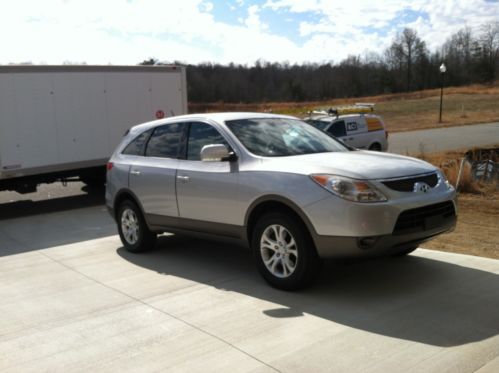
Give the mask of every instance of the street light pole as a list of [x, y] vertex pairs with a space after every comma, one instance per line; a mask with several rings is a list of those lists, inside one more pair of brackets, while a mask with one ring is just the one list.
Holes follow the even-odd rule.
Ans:
[[439, 69], [440, 70], [441, 80], [441, 87], [440, 104], [439, 123], [442, 123], [442, 115], [443, 97], [444, 78], [444, 75], [446, 71], [446, 67], [444, 63], [442, 63]]

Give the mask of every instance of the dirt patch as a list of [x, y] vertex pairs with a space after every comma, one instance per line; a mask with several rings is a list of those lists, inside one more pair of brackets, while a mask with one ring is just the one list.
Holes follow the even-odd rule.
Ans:
[[495, 192], [488, 195], [460, 194], [458, 198], [458, 220], [456, 228], [452, 233], [442, 235], [432, 241], [423, 244], [422, 246], [429, 249], [473, 255], [499, 259], [499, 193]]
[[[458, 219], [456, 229], [451, 233], [445, 234], [421, 246], [430, 249], [467, 254], [499, 259], [499, 185], [495, 183], [483, 183], [473, 180], [470, 166], [465, 164], [459, 184], [458, 205]], [[417, 157], [432, 163], [443, 170], [451, 183], [455, 186], [461, 162], [466, 150], [434, 154], [421, 154]]]

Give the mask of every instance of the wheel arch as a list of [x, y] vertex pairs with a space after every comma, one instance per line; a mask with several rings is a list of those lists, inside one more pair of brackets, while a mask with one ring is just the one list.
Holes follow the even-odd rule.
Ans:
[[311, 222], [304, 212], [292, 201], [284, 197], [276, 195], [266, 195], [255, 200], [249, 207], [245, 216], [246, 238], [247, 243], [251, 248], [253, 231], [258, 220], [258, 218], [269, 212], [276, 211], [283, 211], [294, 217], [300, 222], [301, 222], [314, 242], [315, 230]]
[[[378, 141], [379, 140], [375, 140], [371, 142], [368, 148], [368, 150], [383, 151], [383, 144]], [[374, 149], [372, 148], [375, 147]]]
[[121, 203], [122, 203], [126, 200], [129, 200], [136, 204], [140, 210], [148, 227], [150, 228], [149, 221], [148, 223], [147, 216], [142, 205], [139, 201], [139, 199], [130, 189], [122, 188], [116, 195], [113, 204], [113, 215], [115, 220], [118, 221], [118, 209]]

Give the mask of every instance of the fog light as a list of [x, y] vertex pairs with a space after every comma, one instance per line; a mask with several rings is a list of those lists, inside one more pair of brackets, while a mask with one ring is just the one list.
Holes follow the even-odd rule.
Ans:
[[365, 250], [372, 248], [376, 243], [378, 239], [378, 238], [374, 236], [372, 237], [367, 237], [359, 238], [357, 243], [359, 248]]

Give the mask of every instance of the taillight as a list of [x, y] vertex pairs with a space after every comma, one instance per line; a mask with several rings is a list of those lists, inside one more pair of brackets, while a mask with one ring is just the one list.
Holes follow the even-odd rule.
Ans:
[[114, 166], [113, 162], [107, 162], [106, 167], [109, 172], [113, 167]]
[[385, 131], [386, 140], [387, 138], [388, 140], [388, 135], [389, 135], [388, 131]]

